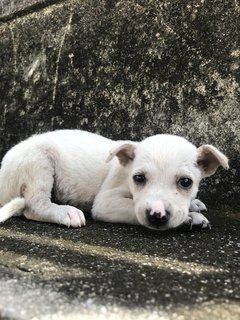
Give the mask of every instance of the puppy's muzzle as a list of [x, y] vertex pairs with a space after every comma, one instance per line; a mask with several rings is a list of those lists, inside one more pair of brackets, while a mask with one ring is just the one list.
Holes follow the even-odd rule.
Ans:
[[147, 209], [146, 212], [147, 219], [150, 225], [153, 227], [157, 228], [165, 226], [169, 220], [170, 216], [170, 212], [169, 211], [159, 212], [150, 210], [152, 209]]

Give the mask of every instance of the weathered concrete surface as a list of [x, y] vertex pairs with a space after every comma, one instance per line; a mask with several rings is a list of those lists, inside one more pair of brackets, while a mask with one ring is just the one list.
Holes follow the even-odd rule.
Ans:
[[15, 143], [33, 133], [59, 128], [80, 128], [99, 132], [109, 137], [138, 139], [156, 133], [168, 132], [185, 136], [198, 145], [205, 143], [212, 143], [228, 154], [231, 160], [231, 168], [228, 173], [223, 172], [203, 184], [201, 196], [204, 201], [221, 204], [240, 206], [240, 170], [239, 160], [240, 138], [240, 113], [238, 101], [239, 43], [239, 3], [233, 0], [203, 1], [198, 0], [192, 1], [144, 0], [135, 1], [71, 0], [58, 3], [0, 25], [0, 109], [0, 151], [1, 155]]
[[239, 239], [240, 216], [238, 211], [235, 215], [226, 213], [224, 217], [219, 217], [218, 212], [211, 211], [212, 229], [204, 232], [155, 232], [139, 227], [99, 223], [88, 221], [87, 227], [80, 229], [69, 229], [54, 225], [43, 224], [18, 218], [12, 219], [0, 226], [0, 319], [16, 320], [29, 319], [75, 319], [148, 319], [168, 320], [173, 319], [210, 320], [238, 320], [240, 316], [240, 281], [239, 264], [240, 260]]
[[0, 3], [0, 21], [5, 21], [12, 20], [17, 17], [21, 16], [28, 13], [32, 11], [35, 11], [49, 5], [55, 3], [63, 1], [61, 0], [1, 0]]

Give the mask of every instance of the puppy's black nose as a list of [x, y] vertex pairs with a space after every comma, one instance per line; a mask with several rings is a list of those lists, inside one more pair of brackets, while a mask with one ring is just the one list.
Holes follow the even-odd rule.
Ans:
[[170, 217], [170, 213], [169, 211], [165, 211], [165, 213], [163, 214], [160, 212], [152, 212], [152, 210], [151, 209], [147, 209], [146, 212], [147, 218], [149, 223], [153, 226], [157, 227], [164, 226], [168, 221]]

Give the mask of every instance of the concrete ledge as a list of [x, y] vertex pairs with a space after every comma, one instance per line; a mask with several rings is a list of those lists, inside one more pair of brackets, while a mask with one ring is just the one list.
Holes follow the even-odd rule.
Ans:
[[204, 183], [201, 194], [203, 200], [212, 203], [240, 206], [240, 176], [239, 152], [240, 146], [240, 118], [237, 75], [239, 71], [239, 61], [238, 32], [237, 28], [239, 8], [235, 1], [175, 1], [118, 1], [70, 0], [49, 6], [36, 12], [25, 11], [25, 16], [0, 24], [0, 79], [0, 107], [2, 111], [0, 115], [0, 154], [2, 155], [15, 143], [33, 133], [60, 128], [80, 128], [92, 131], [97, 131], [109, 137], [140, 139], [151, 134], [166, 132], [185, 136], [197, 145], [208, 143], [215, 145], [230, 157], [231, 169], [227, 172], [219, 171], [218, 175]]

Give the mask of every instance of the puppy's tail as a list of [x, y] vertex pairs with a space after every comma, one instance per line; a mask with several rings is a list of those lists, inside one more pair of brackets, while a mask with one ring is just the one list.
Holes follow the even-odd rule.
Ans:
[[24, 198], [17, 197], [6, 204], [2, 207], [0, 209], [0, 222], [2, 222], [8, 219], [14, 215], [22, 212], [24, 209], [26, 205], [25, 200]]

